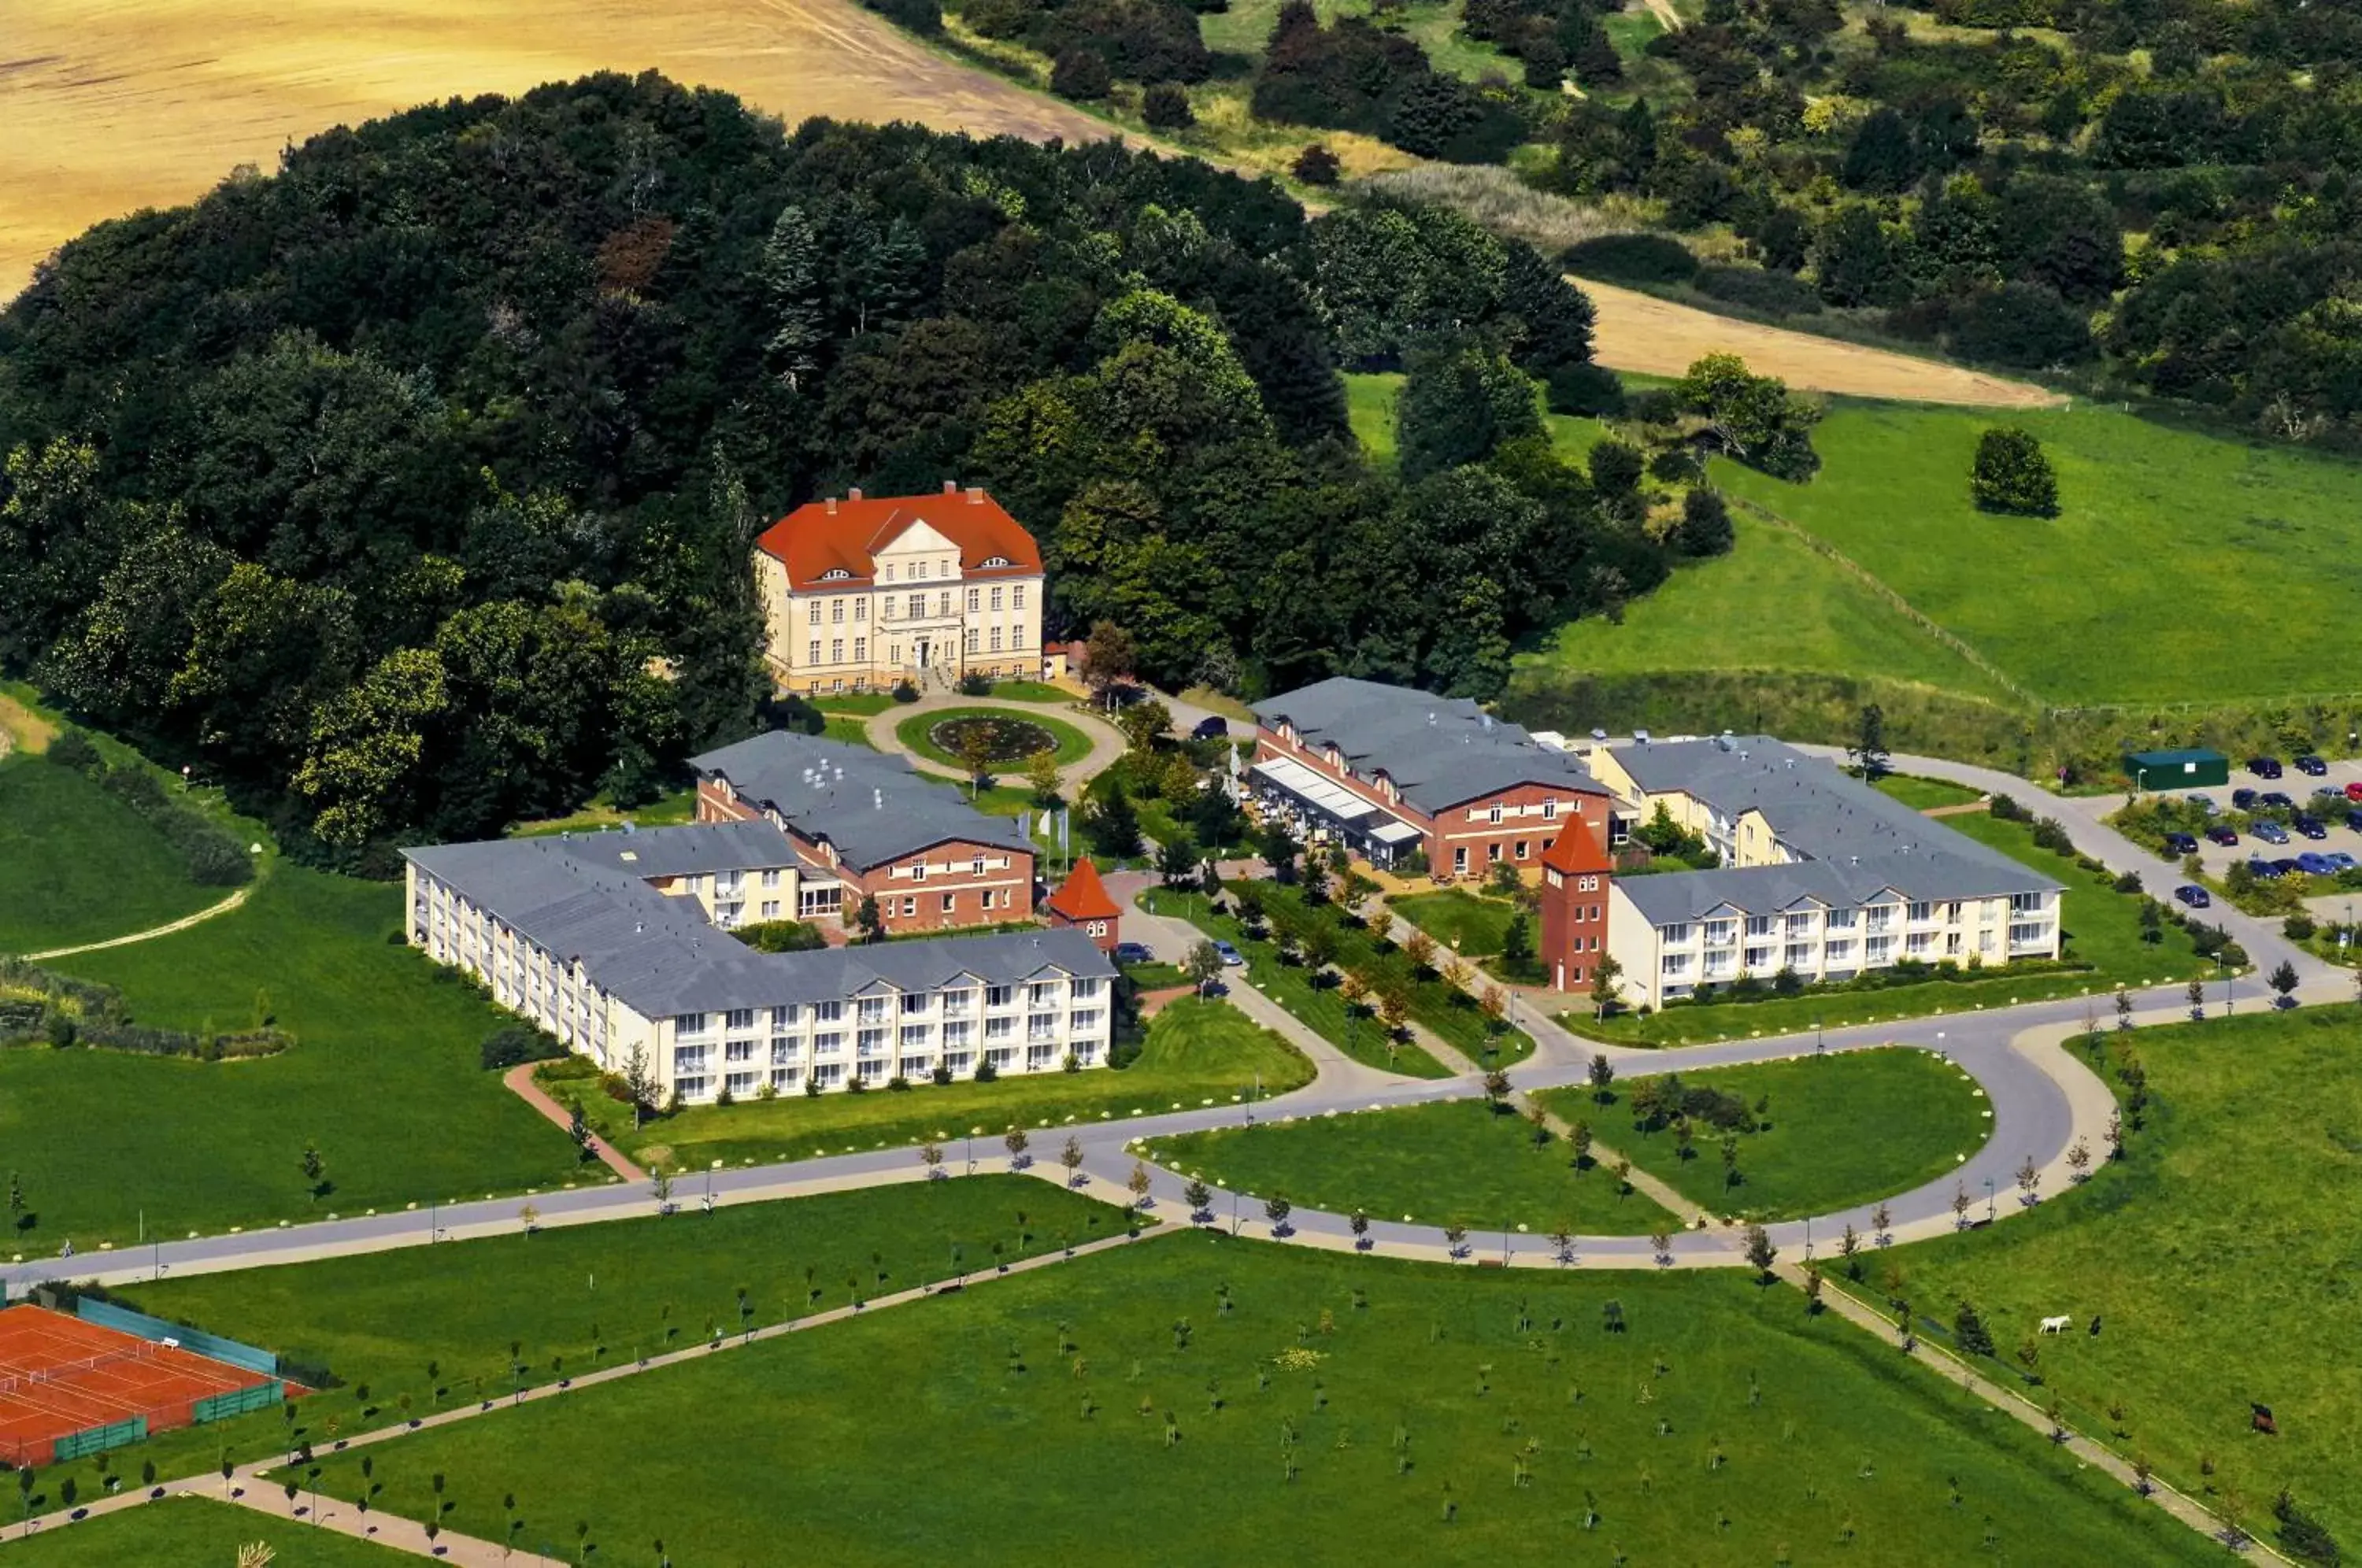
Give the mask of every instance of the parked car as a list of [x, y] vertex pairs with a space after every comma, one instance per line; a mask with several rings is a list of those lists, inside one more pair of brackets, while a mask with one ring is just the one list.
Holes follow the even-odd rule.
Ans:
[[2257, 838], [2268, 844], [2284, 845], [2290, 842], [2287, 830], [2277, 823], [2267, 820], [2255, 823], [2250, 829]]
[[2235, 809], [2243, 812], [2253, 810], [2257, 799], [2257, 791], [2248, 788], [2241, 788], [2233, 792], [2233, 804]]
[[2257, 777], [2268, 779], [2278, 779], [2283, 776], [2282, 763], [2276, 757], [2267, 755], [2251, 757], [2246, 764], [2247, 770]]
[[1153, 961], [1153, 955], [1145, 944], [1136, 942], [1118, 942], [1112, 955], [1119, 964], [1142, 964]]
[[2335, 868], [2324, 855], [2314, 852], [2305, 852], [2295, 858], [2300, 870], [2310, 875], [2332, 875]]
[[2271, 864], [2281, 876], [2302, 875], [2302, 868], [2295, 857], [2280, 857], [2273, 860]]
[[2205, 888], [2195, 884], [2185, 884], [2175, 889], [2173, 896], [2177, 900], [2192, 909], [2203, 909], [2211, 907], [2211, 895]]
[[1219, 715], [1210, 714], [1200, 720], [1192, 729], [1189, 737], [1198, 741], [1227, 738], [1229, 733], [1227, 721]]
[[2168, 832], [2162, 835], [2162, 852], [2165, 858], [2173, 859], [2198, 852], [2198, 840], [2191, 834], [2180, 832]]
[[2323, 823], [2317, 818], [2308, 813], [2300, 813], [2291, 818], [2291, 825], [2296, 832], [2306, 838], [2315, 840], [2325, 838], [2327, 831]]
[[2264, 792], [2257, 797], [2258, 807], [2268, 809], [2293, 810], [2295, 802], [2291, 797], [2283, 791], [2273, 790]]
[[2184, 798], [2191, 804], [2197, 807], [2206, 815], [2210, 817], [2220, 814], [2221, 808], [2211, 795], [2203, 793], [2193, 793]]
[[2299, 771], [2308, 776], [2316, 777], [2325, 776], [2328, 770], [2326, 761], [2317, 755], [2306, 754], [2296, 757], [2293, 764]]
[[[2227, 825], [2218, 825], [2208, 829], [2206, 836], [2209, 841], [2220, 845], [2230, 846], [2239, 844], [2239, 835], [2235, 830]], [[2355, 814], [2362, 815], [2362, 812]]]
[[2362, 805], [2362, 781], [2348, 782], [2344, 788], [2344, 793], [2349, 801]]
[[2341, 851], [2324, 852], [2323, 857], [2330, 863], [2334, 871], [2341, 872], [2356, 868], [2357, 865], [2362, 865], [2352, 854]]
[[1225, 966], [1242, 966], [1243, 958], [1233, 945], [1225, 941], [1216, 940], [1214, 945]]
[[2272, 862], [2268, 862], [2252, 856], [2246, 864], [2251, 873], [2259, 879], [2276, 879], [2282, 874]]
[[2348, 810], [2345, 816], [2345, 823], [2348, 829], [2357, 832], [2362, 832], [2362, 809]]

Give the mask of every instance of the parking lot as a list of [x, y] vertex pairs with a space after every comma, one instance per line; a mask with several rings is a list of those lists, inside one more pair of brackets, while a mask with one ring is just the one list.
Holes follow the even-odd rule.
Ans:
[[[2202, 837], [2198, 852], [2208, 877], [2220, 880], [2233, 865], [2254, 856], [2268, 861], [2294, 857], [2308, 852], [2324, 854], [2345, 853], [2362, 860], [2362, 834], [2345, 826], [2346, 812], [2362, 809], [2362, 802], [2349, 801], [2343, 793], [2347, 784], [2362, 784], [2362, 759], [2327, 759], [2325, 775], [2315, 777], [2298, 772], [2291, 756], [2282, 755], [2283, 775], [2278, 779], [2261, 778], [2247, 769], [2246, 757], [2235, 759], [2227, 786], [2194, 790], [2154, 791], [2161, 799], [2185, 799], [2200, 795], [2210, 797], [2220, 811], [2217, 822], [2237, 814], [2232, 800], [2236, 790], [2284, 793], [2295, 802], [2295, 810], [2316, 816], [2327, 831], [2324, 838], [2313, 841], [2290, 829], [2286, 844], [2270, 844], [2243, 826], [2236, 846], [2221, 845]], [[2362, 911], [2362, 894], [2339, 891], [2309, 898], [2307, 906], [2319, 919], [2350, 921], [2349, 905]], [[2159, 858], [2156, 875], [2144, 874], [2144, 883], [2152, 893], [2166, 898], [2182, 880], [2174, 863]], [[2325, 788], [2339, 791], [2339, 800], [2313, 804], [2313, 792]], [[2286, 809], [2257, 808], [2285, 822], [2292, 813]]]

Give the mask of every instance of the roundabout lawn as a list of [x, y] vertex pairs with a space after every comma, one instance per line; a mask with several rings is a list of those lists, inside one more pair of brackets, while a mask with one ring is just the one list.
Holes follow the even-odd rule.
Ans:
[[1983, 1144], [1992, 1127], [1981, 1092], [1968, 1075], [1923, 1050], [1893, 1047], [1677, 1075], [1685, 1088], [1714, 1088], [1742, 1099], [1761, 1123], [1757, 1131], [1738, 1132], [1738, 1183], [1727, 1185], [1721, 1133], [1702, 1119], [1693, 1121], [1693, 1156], [1683, 1160], [1670, 1125], [1644, 1132], [1632, 1119], [1634, 1078], [1617, 1080], [1614, 1105], [1599, 1106], [1587, 1088], [1554, 1090], [1535, 1097], [1568, 1121], [1588, 1116], [1605, 1143], [1709, 1211], [1774, 1220], [1827, 1213], [1892, 1197], [1938, 1178]]
[[[1058, 767], [1068, 767], [1088, 756], [1093, 741], [1076, 726], [1038, 711], [1009, 706], [980, 703], [911, 714], [894, 726], [897, 739], [915, 755], [944, 766], [961, 767], [966, 763], [938, 732], [965, 722], [988, 722], [1004, 727], [1040, 730]], [[1032, 753], [1028, 749], [999, 759], [996, 766], [1014, 767]]]
[[545, 1085], [564, 1103], [581, 1102], [600, 1132], [640, 1162], [699, 1170], [713, 1162], [780, 1161], [944, 1139], [955, 1160], [965, 1155], [958, 1140], [975, 1137], [977, 1159], [1005, 1166], [1004, 1131], [1015, 1124], [1031, 1129], [1034, 1159], [1054, 1159], [1066, 1122], [1100, 1121], [1251, 1098], [1259, 1079], [1264, 1095], [1281, 1093], [1311, 1080], [1312, 1066], [1291, 1046], [1226, 1004], [1184, 998], [1170, 1004], [1150, 1021], [1141, 1055], [1128, 1067], [1006, 1075], [995, 1082], [954, 1084], [740, 1101], [733, 1106], [693, 1106], [633, 1131], [627, 1112], [586, 1078], [560, 1077]]
[[[1529, 1124], [1513, 1112], [1497, 1112], [1482, 1100], [1457, 1100], [1180, 1135], [1153, 1141], [1150, 1156], [1168, 1169], [1260, 1199], [1279, 1194], [1304, 1207], [1346, 1213], [1360, 1206], [1374, 1219], [1468, 1226], [1480, 1256], [1485, 1234], [1521, 1227], [1533, 1236], [1547, 1235], [1562, 1224], [1576, 1234], [1645, 1234], [1672, 1220], [1659, 1206], [1636, 1193], [1619, 1196], [1617, 1179], [1604, 1167], [1575, 1170], [1569, 1144], [1555, 1136], [1538, 1145]], [[1261, 1209], [1251, 1201], [1245, 1213], [1261, 1223]]]

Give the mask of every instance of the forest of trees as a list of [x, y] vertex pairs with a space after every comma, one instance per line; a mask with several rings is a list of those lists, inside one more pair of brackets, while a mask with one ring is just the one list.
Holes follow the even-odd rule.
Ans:
[[[1500, 688], [1513, 641], [1535, 626], [1648, 591], [1680, 546], [1554, 454], [1531, 416], [1535, 384], [1587, 368], [1591, 307], [1537, 254], [1438, 211], [1353, 204], [1314, 221], [1273, 186], [1108, 145], [1060, 149], [814, 121], [789, 133], [724, 95], [607, 74], [510, 99], [459, 100], [314, 138], [270, 175], [234, 177], [193, 207], [110, 221], [65, 248], [0, 320], [0, 668], [32, 675], [81, 717], [200, 768], [270, 818], [299, 853], [381, 864], [386, 843], [484, 834], [607, 791], [642, 801], [687, 751], [745, 733], [769, 716], [746, 554], [755, 532], [793, 503], [858, 482], [879, 493], [985, 483], [1043, 538], [1053, 575], [1052, 635], [1113, 618], [1136, 637], [1144, 675], [1257, 692], [1343, 670], [1486, 696]], [[1369, 467], [1347, 430], [1341, 368], [1404, 366], [1440, 420], [1463, 413], [1428, 377], [1474, 378], [1526, 414], [1410, 439], [1422, 455], [1402, 477]]]
[[2081, 374], [2099, 383], [2211, 404], [2274, 437], [2362, 443], [2362, 7], [2316, 0], [1937, 0], [1893, 7], [1825, 0], [1705, 0], [1693, 23], [1650, 39], [1644, 61], [1627, 60], [1606, 26], [1638, 0], [1462, 0], [1459, 32], [1503, 54], [1507, 68], [1468, 81], [1433, 61], [1402, 0], [1373, 0], [1324, 11], [1286, 0], [1254, 59], [1211, 57], [1198, 36], [1197, 12], [1227, 8], [1219, 0], [955, 0], [974, 30], [1090, 60], [1093, 97], [1119, 80], [1154, 87], [1160, 127], [1189, 124], [1187, 93], [1245, 77], [1253, 116], [1268, 124], [1363, 133], [1429, 160], [1511, 165], [1520, 180], [1582, 201], [1638, 197], [1616, 215], [1695, 238], [1716, 261], [1672, 280], [1747, 311], [1781, 317], [1845, 310], [1882, 331], [2003, 369]]

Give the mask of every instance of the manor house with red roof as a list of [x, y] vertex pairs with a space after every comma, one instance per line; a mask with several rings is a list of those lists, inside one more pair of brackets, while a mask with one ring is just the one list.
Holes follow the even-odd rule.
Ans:
[[756, 540], [753, 564], [766, 619], [767, 657], [786, 690], [803, 694], [889, 688], [904, 679], [949, 681], [972, 672], [990, 677], [1033, 677], [1040, 669], [1044, 567], [1032, 535], [983, 491], [947, 482], [940, 494], [869, 498], [859, 490], [804, 504], [770, 526]]

